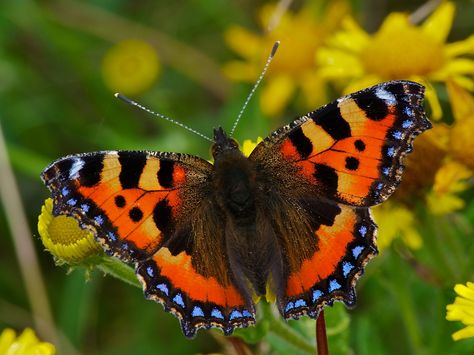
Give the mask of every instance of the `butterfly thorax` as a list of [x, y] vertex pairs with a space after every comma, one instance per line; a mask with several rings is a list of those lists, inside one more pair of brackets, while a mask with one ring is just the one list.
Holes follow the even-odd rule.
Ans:
[[255, 170], [252, 163], [245, 157], [239, 149], [237, 142], [226, 135], [222, 128], [217, 128], [214, 133], [215, 143], [212, 148], [214, 160], [214, 184], [217, 195], [217, 202], [224, 211], [243, 224], [253, 223], [255, 218]]

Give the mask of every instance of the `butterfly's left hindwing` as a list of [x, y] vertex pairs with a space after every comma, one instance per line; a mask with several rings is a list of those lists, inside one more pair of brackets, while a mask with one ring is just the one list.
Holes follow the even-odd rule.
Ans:
[[243, 327], [254, 323], [254, 306], [235, 284], [230, 274], [224, 243], [224, 226], [218, 212], [209, 200], [210, 177], [212, 165], [199, 158], [183, 154], [149, 152], [106, 151], [68, 156], [58, 160], [45, 169], [41, 177], [52, 193], [54, 202], [53, 215], [65, 214], [75, 217], [82, 227], [92, 231], [107, 253], [127, 262], [135, 262], [137, 274], [143, 285], [146, 297], [161, 303], [179, 318], [185, 335], [192, 338], [198, 328], [214, 326], [222, 329], [225, 334], [230, 334], [235, 327]]

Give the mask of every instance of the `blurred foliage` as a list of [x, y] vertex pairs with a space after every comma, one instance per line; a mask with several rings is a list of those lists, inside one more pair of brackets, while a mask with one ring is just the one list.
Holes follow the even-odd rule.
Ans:
[[[251, 84], [232, 82], [222, 73], [226, 63], [238, 59], [227, 45], [223, 34], [232, 26], [239, 26], [260, 35], [266, 35], [257, 17], [266, 1], [189, 0], [185, 2], [105, 0], [85, 1], [61, 1], [3, 0], [0, 4], [0, 122], [31, 234], [42, 274], [54, 320], [54, 339], [38, 330], [40, 338], [53, 342], [65, 354], [186, 354], [236, 351], [218, 331], [200, 331], [195, 340], [187, 341], [181, 333], [178, 321], [155, 303], [144, 300], [141, 290], [95, 272], [77, 269], [68, 274], [66, 268], [57, 267], [42, 245], [36, 231], [37, 218], [48, 192], [39, 179], [39, 174], [49, 162], [64, 155], [88, 151], [126, 149], [186, 152], [209, 159], [209, 145], [200, 138], [163, 120], [153, 118], [113, 98], [114, 90], [104, 82], [103, 61], [122, 40], [143, 40], [156, 50], [159, 66], [151, 71], [156, 81], [138, 86], [133, 98], [159, 112], [172, 117], [208, 135], [216, 125], [230, 128], [250, 89]], [[453, 97], [460, 89], [434, 84], [443, 113], [440, 133], [412, 155], [412, 169], [408, 163], [406, 184], [386, 209], [388, 216], [395, 209], [407, 209], [411, 215], [410, 226], [423, 240], [416, 249], [402, 239], [408, 230], [392, 228], [390, 242], [384, 243], [384, 251], [369, 264], [357, 286], [358, 302], [356, 309], [348, 310], [340, 303], [326, 309], [327, 329], [331, 354], [473, 354], [474, 338], [454, 342], [450, 334], [461, 329], [462, 323], [446, 321], [446, 305], [455, 301], [454, 285], [474, 279], [474, 210], [472, 176], [462, 176], [462, 188], [449, 192], [463, 203], [438, 216], [427, 208], [427, 201], [440, 190], [432, 187], [445, 157], [456, 160], [460, 153], [472, 157], [474, 152], [457, 145], [455, 152], [450, 148], [458, 137], [450, 128], [459, 122]], [[32, 259], [18, 259], [11, 232], [12, 226], [21, 222], [21, 217], [7, 213], [13, 206], [4, 199], [0, 211], [0, 330], [8, 327], [21, 330], [38, 324], [31, 300], [42, 295], [32, 294], [22, 275], [22, 270], [31, 271]], [[265, 304], [261, 304], [257, 327], [235, 332], [256, 353], [306, 353], [314, 350], [314, 321], [307, 319], [285, 323]], [[236, 132], [238, 140], [268, 135], [272, 130], [305, 112], [307, 103], [301, 96], [287, 97], [288, 104], [271, 117], [263, 114], [257, 98], [251, 101]], [[426, 3], [422, 1], [351, 0], [345, 10], [369, 33], [376, 31], [387, 15], [395, 11], [412, 13]], [[457, 11], [447, 42], [464, 40], [473, 34], [474, 4], [469, 0], [454, 1]], [[318, 97], [337, 98], [345, 86], [339, 82], [328, 86]], [[309, 5], [309, 1], [280, 1], [291, 5], [287, 10], [296, 12]], [[133, 63], [126, 60], [125, 68], [117, 76], [133, 75]], [[418, 178], [431, 167], [434, 172], [421, 182]], [[260, 60], [271, 50], [262, 45]], [[451, 135], [445, 146], [436, 146], [447, 135]], [[379, 235], [383, 239], [385, 225], [381, 223]], [[301, 78], [293, 79], [295, 86], [302, 86]], [[417, 172], [417, 164], [429, 167]], [[327, 2], [317, 2], [323, 9]]]

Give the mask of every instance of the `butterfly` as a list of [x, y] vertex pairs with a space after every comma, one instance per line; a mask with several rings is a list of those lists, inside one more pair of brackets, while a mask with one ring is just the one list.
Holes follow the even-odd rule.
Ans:
[[355, 286], [368, 260], [377, 254], [376, 227], [369, 208], [386, 200], [400, 183], [404, 156], [412, 150], [412, 141], [417, 135], [431, 127], [422, 106], [424, 86], [408, 81], [390, 81], [343, 97], [301, 117], [274, 132], [257, 145], [248, 158], [244, 156], [235, 140], [221, 128], [214, 129], [213, 164], [196, 156], [178, 153], [143, 151], [105, 151], [66, 156], [55, 161], [44, 170], [41, 177], [51, 192], [54, 202], [53, 215], [70, 215], [78, 220], [82, 228], [93, 230], [96, 238], [107, 253], [125, 262], [134, 264], [146, 298], [157, 301], [178, 318], [185, 336], [193, 337], [199, 328], [219, 327], [227, 336], [236, 328], [254, 325], [256, 317], [255, 297], [273, 294], [282, 318], [317, 317], [322, 308], [338, 299], [351, 308], [356, 303]]

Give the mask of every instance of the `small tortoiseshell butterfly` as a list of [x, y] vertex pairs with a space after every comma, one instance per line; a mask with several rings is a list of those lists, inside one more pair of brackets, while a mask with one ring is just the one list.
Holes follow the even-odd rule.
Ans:
[[54, 215], [66, 214], [75, 217], [83, 228], [91, 229], [107, 253], [127, 262], [134, 263], [146, 297], [163, 304], [165, 309], [179, 318], [184, 334], [192, 338], [199, 328], [219, 327], [228, 336], [237, 328], [255, 324], [255, 297], [272, 292], [281, 315], [286, 319], [307, 315], [315, 319], [324, 306], [338, 299], [350, 307], [355, 304], [355, 284], [368, 260], [376, 254], [376, 227], [368, 207], [385, 201], [400, 183], [404, 156], [411, 151], [413, 138], [431, 126], [422, 107], [424, 88], [419, 84], [407, 81], [391, 81], [343, 97], [284, 126], [259, 143], [248, 158], [243, 155], [236, 142], [220, 128], [214, 129], [213, 164], [201, 158], [186, 154], [143, 151], [106, 151], [66, 156], [54, 162], [43, 171], [42, 178], [54, 197]]

